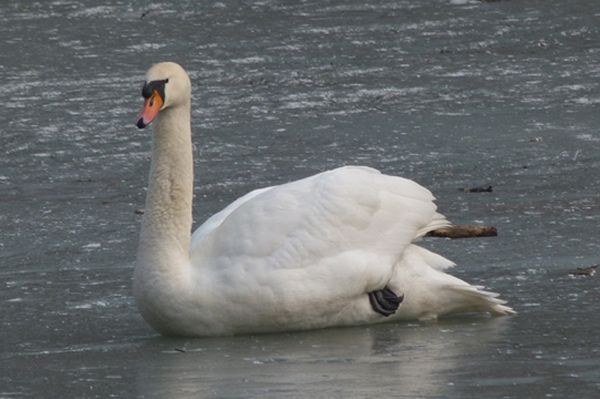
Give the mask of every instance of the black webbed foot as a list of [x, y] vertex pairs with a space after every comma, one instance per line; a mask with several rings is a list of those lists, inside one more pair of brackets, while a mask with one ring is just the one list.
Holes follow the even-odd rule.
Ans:
[[382, 289], [374, 291], [368, 293], [370, 303], [374, 311], [381, 314], [386, 317], [387, 317], [395, 313], [403, 299], [405, 295], [398, 296], [389, 288], [387, 286]]

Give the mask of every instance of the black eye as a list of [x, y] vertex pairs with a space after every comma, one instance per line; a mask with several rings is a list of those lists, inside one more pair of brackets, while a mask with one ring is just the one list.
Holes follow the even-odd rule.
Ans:
[[164, 102], [165, 98], [165, 85], [168, 81], [168, 79], [163, 80], [156, 80], [144, 83], [142, 90], [142, 96], [146, 99], [150, 98], [155, 90]]
[[150, 85], [146, 82], [145, 82], [143, 87], [142, 90], [142, 95], [144, 98], [148, 98], [151, 96], [152, 92]]

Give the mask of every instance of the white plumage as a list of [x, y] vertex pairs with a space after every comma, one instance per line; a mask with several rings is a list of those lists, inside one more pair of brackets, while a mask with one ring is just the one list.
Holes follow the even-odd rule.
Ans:
[[[368, 167], [343, 167], [286, 184], [256, 190], [240, 198], [210, 218], [196, 230], [190, 241], [192, 180], [189, 79], [181, 67], [171, 63], [160, 63], [149, 69], [147, 82], [166, 80], [163, 106], [158, 114], [154, 130], [153, 157], [145, 219], [142, 229], [134, 282], [137, 303], [145, 319], [161, 333], [194, 336], [292, 330], [373, 323], [401, 319], [430, 319], [448, 314], [466, 312], [488, 312], [497, 315], [514, 313], [495, 296], [445, 273], [451, 262], [412, 243], [431, 230], [449, 224], [437, 211], [432, 193], [413, 181], [383, 174]], [[395, 313], [387, 317], [375, 312], [369, 302], [368, 293], [388, 287], [404, 299]]]

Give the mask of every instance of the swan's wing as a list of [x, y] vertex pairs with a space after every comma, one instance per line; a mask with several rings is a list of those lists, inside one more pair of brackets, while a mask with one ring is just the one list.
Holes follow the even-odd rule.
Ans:
[[429, 230], [447, 222], [437, 213], [432, 194], [426, 189], [411, 180], [382, 174], [372, 168], [356, 167], [343, 167], [290, 183], [250, 193], [207, 221], [208, 227], [201, 226], [194, 236], [191, 252], [191, 262], [199, 267], [212, 269], [223, 278], [240, 280], [245, 275], [254, 280], [264, 275], [264, 283], [269, 284], [279, 274], [284, 278], [312, 279], [321, 281], [330, 288], [337, 278], [337, 284], [362, 284], [363, 289], [377, 289], [383, 287], [392, 275], [393, 266], [406, 246]]
[[192, 252], [194, 247], [198, 245], [200, 241], [214, 229], [221, 225], [222, 222], [236, 209], [242, 204], [252, 199], [258, 195], [274, 187], [267, 187], [265, 188], [257, 189], [237, 199], [222, 210], [212, 216], [196, 229], [192, 235], [190, 247]]

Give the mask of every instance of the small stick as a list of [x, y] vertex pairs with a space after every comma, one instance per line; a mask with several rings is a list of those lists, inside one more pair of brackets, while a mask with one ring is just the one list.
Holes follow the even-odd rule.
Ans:
[[433, 230], [428, 233], [427, 236], [438, 237], [442, 237], [455, 239], [459, 238], [480, 237], [484, 237], [497, 236], [497, 230], [494, 226], [471, 225], [453, 225]]

